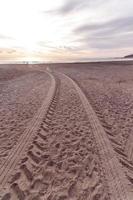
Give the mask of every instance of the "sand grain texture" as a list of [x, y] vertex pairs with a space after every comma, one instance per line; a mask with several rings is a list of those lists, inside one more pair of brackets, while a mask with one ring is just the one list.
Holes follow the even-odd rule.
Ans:
[[[1, 163], [0, 188], [0, 199], [5, 200], [133, 200], [132, 179], [133, 166], [132, 163], [132, 145], [130, 141], [131, 135], [129, 130], [118, 135], [119, 115], [124, 122], [124, 120], [119, 110], [115, 110], [112, 106], [118, 102], [111, 98], [112, 96], [116, 98], [119, 93], [119, 106], [124, 106], [125, 110], [130, 107], [130, 103], [125, 100], [125, 82], [120, 83], [120, 78], [115, 80], [119, 84], [113, 84], [110, 69], [106, 69], [103, 73], [102, 67], [87, 67], [81, 68], [74, 65], [65, 66], [50, 66], [50, 68], [44, 65], [38, 66], [31, 66], [28, 73], [39, 74], [39, 78], [44, 73], [45, 76], [41, 78], [41, 84], [37, 86], [39, 92], [45, 90], [45, 97], [38, 106], [39, 109], [35, 111], [27, 124], [26, 128], [16, 141], [16, 144], [9, 153], [6, 149], [8, 159]], [[126, 91], [127, 97], [130, 102], [131, 90], [130, 86]], [[33, 75], [32, 80], [37, 83], [40, 81]], [[19, 79], [28, 75], [26, 71]], [[103, 97], [111, 100], [103, 101]], [[123, 77], [122, 70], [119, 76]], [[34, 93], [30, 96], [37, 97]], [[129, 124], [132, 120], [128, 120], [128, 128]], [[15, 132], [11, 135], [15, 138]], [[131, 118], [129, 112], [127, 117]], [[114, 104], [109, 103], [113, 100], [114, 102]], [[12, 79], [16, 82], [16, 77]], [[102, 86], [106, 82], [106, 87]], [[127, 144], [131, 148], [127, 149]], [[28, 104], [27, 108], [31, 109]], [[49, 72], [45, 72], [46, 68]], [[72, 76], [72, 80], [68, 75]], [[114, 125], [113, 120], [116, 122]]]

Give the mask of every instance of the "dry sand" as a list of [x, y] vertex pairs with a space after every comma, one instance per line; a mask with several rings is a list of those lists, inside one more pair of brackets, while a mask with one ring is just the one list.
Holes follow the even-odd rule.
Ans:
[[50, 65], [51, 71], [46, 65], [34, 66], [1, 66], [0, 87], [1, 92], [0, 105], [0, 167], [0, 199], [5, 200], [107, 200], [133, 200], [133, 136], [132, 132], [133, 124], [133, 112], [132, 108], [133, 102], [133, 63], [92, 63], [90, 64], [66, 64]]
[[[26, 128], [27, 125], [30, 121], [34, 115], [36, 113], [42, 102], [44, 100], [48, 90], [48, 86], [50, 85], [50, 80], [45, 73], [37, 72], [24, 69], [20, 69], [16, 67], [12, 69], [5, 68], [5, 69], [1, 67], [0, 70], [0, 91], [1, 89], [0, 96], [0, 167], [8, 155], [8, 154], [14, 145], [15, 146], [19, 138]], [[45, 85], [46, 87], [43, 86]]]

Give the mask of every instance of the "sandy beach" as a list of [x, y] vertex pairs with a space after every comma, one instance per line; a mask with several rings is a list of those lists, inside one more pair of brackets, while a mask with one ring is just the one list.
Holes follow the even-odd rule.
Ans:
[[119, 62], [87, 63], [60, 64], [20, 65], [0, 65], [0, 199], [3, 200], [133, 200], [133, 101], [133, 61], [126, 62]]

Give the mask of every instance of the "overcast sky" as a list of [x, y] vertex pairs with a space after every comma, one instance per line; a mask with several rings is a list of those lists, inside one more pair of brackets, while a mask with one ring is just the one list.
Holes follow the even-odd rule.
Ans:
[[41, 59], [45, 61], [75, 61], [73, 60], [81, 61], [96, 57], [112, 57], [123, 56], [127, 54], [133, 53], [133, 0], [0, 0], [0, 59], [3, 60], [9, 59], [10, 60], [32, 59], [36, 60]]

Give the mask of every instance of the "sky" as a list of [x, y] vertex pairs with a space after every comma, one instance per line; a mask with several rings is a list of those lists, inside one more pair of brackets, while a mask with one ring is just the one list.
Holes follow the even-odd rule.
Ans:
[[86, 61], [91, 58], [121, 57], [129, 54], [133, 54], [133, 0], [0, 0], [0, 60], [41, 60], [45, 62], [58, 62], [81, 61]]

